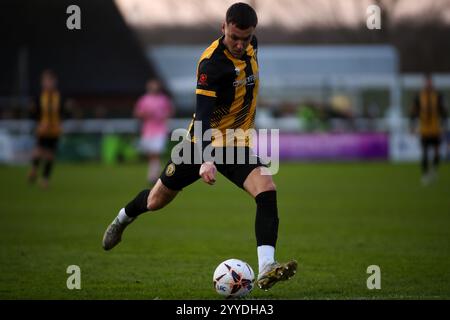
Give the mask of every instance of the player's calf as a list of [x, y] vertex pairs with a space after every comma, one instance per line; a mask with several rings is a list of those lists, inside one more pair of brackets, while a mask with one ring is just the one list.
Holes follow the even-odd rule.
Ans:
[[[159, 179], [149, 193], [147, 193], [146, 204], [146, 210], [155, 211], [163, 208], [175, 198], [179, 191], [172, 190], [168, 188], [162, 183], [160, 179]], [[128, 207], [127, 210], [128, 213]]]

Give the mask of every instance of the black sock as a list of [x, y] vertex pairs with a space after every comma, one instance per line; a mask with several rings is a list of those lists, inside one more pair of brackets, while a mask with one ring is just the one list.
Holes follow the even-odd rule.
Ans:
[[440, 161], [440, 155], [439, 150], [437, 150], [434, 155], [433, 164], [434, 169], [437, 169], [439, 165]]
[[428, 172], [428, 166], [429, 168], [428, 161], [428, 150], [426, 149], [424, 149], [422, 155], [422, 160], [421, 164], [422, 170], [422, 174], [427, 174]]
[[53, 165], [53, 160], [46, 160], [45, 164], [44, 165], [43, 176], [44, 178], [49, 179], [52, 171]]
[[255, 229], [257, 244], [257, 246], [265, 245], [269, 245], [275, 247], [277, 239], [279, 222], [277, 206], [276, 191], [266, 191], [257, 195], [255, 199], [257, 206], [256, 218], [255, 223]]
[[149, 211], [147, 207], [147, 199], [149, 195], [150, 191], [150, 189], [146, 189], [146, 190], [141, 191], [133, 200], [126, 205], [125, 210], [127, 216], [132, 217], [136, 217], [141, 214], [146, 212]]

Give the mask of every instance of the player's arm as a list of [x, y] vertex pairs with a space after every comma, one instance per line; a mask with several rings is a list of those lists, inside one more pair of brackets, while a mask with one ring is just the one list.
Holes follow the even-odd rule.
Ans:
[[200, 94], [196, 94], [196, 105], [195, 120], [201, 122], [202, 128], [201, 137], [196, 137], [197, 142], [201, 143], [201, 147], [202, 153], [206, 147], [210, 144], [210, 141], [203, 139], [205, 132], [211, 128], [211, 118], [216, 102], [216, 98], [211, 97]]
[[[195, 121], [201, 121], [202, 126], [201, 135], [200, 137], [195, 137], [201, 148], [202, 155], [205, 149], [211, 142], [203, 138], [206, 131], [211, 129], [211, 120], [212, 114], [216, 106], [217, 93], [219, 80], [219, 73], [212, 62], [209, 60], [204, 60], [199, 65], [197, 76], [196, 101]], [[215, 183], [215, 176], [217, 171], [213, 161], [206, 161], [201, 166], [199, 173], [205, 183], [211, 184], [211, 185]]]
[[133, 116], [140, 119], [145, 119], [145, 113], [143, 103], [143, 99], [141, 98], [143, 97], [139, 98], [135, 105], [133, 112]]
[[[216, 98], [208, 96], [201, 94], [197, 94], [196, 113], [196, 121], [201, 121], [202, 127], [201, 137], [197, 137], [196, 141], [201, 144], [201, 150], [202, 154], [205, 149], [211, 142], [203, 138], [205, 132], [211, 128], [211, 116], [216, 102]], [[199, 174], [202, 177], [203, 181], [211, 185], [215, 183], [216, 168], [213, 161], [207, 161], [202, 164], [200, 169]]]

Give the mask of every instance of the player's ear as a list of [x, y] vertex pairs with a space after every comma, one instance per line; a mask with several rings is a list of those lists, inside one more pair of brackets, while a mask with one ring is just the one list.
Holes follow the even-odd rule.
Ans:
[[224, 35], [225, 33], [225, 21], [224, 23], [223, 21], [221, 30]]

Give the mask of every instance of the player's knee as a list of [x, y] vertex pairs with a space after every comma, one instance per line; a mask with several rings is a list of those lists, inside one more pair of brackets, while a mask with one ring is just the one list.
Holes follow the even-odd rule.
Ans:
[[147, 209], [151, 211], [155, 211], [162, 208], [163, 206], [161, 201], [158, 196], [151, 192], [147, 200]]
[[174, 199], [178, 192], [173, 190], [169, 189], [163, 185], [160, 179], [159, 179], [151, 190], [147, 199], [147, 209], [150, 211], [155, 211], [163, 208]]
[[147, 199], [147, 209], [150, 210], [154, 210], [155, 205], [154, 205], [156, 201], [155, 200], [154, 191], [155, 190], [151, 189]]
[[163, 206], [156, 200], [148, 200], [147, 203], [147, 209], [150, 211], [155, 211], [161, 209]]
[[160, 192], [156, 192], [155, 190], [152, 190], [149, 195], [148, 199], [147, 200], [147, 209], [151, 211], [155, 211], [161, 209], [166, 206], [167, 203], [169, 202], [165, 194]]
[[270, 179], [269, 181], [265, 181], [265, 182], [258, 185], [257, 188], [257, 194], [268, 191], [276, 191], [276, 186], [274, 182]]
[[148, 197], [147, 202], [147, 210], [152, 210], [152, 202], [150, 198], [151, 197]]
[[266, 187], [266, 191], [276, 191], [276, 186], [274, 182], [273, 181], [269, 181], [271, 182], [267, 183]]

